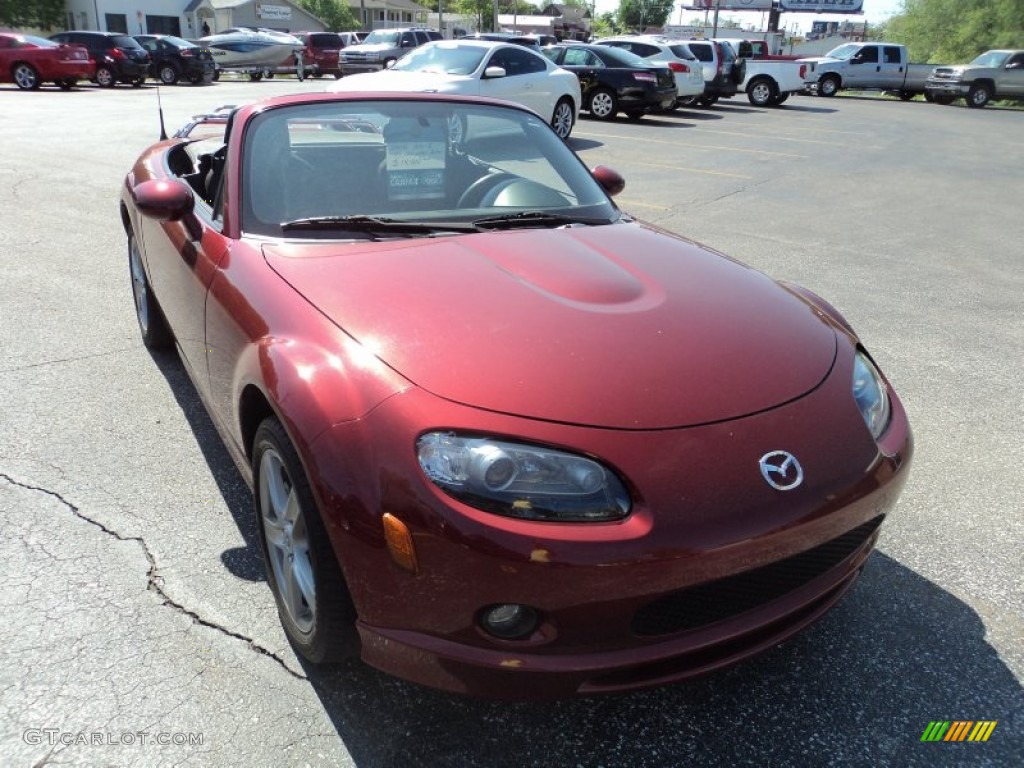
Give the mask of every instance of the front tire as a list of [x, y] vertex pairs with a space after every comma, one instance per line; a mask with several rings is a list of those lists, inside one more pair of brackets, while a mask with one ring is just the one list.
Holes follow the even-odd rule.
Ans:
[[601, 120], [610, 120], [614, 118], [618, 110], [617, 100], [615, 94], [610, 90], [606, 88], [598, 88], [593, 93], [590, 98], [588, 109], [592, 117]]
[[839, 78], [833, 75], [829, 75], [822, 78], [818, 84], [818, 95], [824, 97], [834, 97], [839, 90], [840, 86]]
[[352, 655], [358, 646], [355, 624], [356, 614], [298, 454], [280, 421], [270, 416], [260, 424], [253, 443], [252, 466], [255, 505], [268, 582], [274, 595], [283, 627], [295, 650], [305, 659], [315, 664], [337, 661]]
[[38, 72], [34, 67], [27, 63], [23, 62], [18, 64], [14, 67], [12, 72], [14, 81], [19, 89], [26, 90], [38, 90], [41, 84]]
[[573, 127], [574, 117], [574, 111], [572, 103], [569, 99], [564, 97], [556, 103], [551, 122], [551, 125], [557, 135], [564, 140], [568, 139]]
[[161, 66], [158, 73], [160, 81], [165, 85], [173, 85], [177, 83], [180, 75], [178, 69], [173, 65], [168, 63]]
[[971, 108], [983, 108], [988, 104], [991, 98], [991, 90], [987, 85], [977, 83], [970, 86], [966, 100], [967, 106]]
[[753, 80], [747, 87], [747, 94], [749, 102], [753, 105], [761, 107], [768, 106], [777, 98], [777, 90], [773, 82], [768, 78], [760, 77]]
[[150, 349], [164, 349], [172, 343], [172, 335], [156, 298], [153, 293], [144, 269], [141, 252], [134, 234], [129, 234], [128, 239], [129, 263], [132, 290], [137, 320], [144, 345]]

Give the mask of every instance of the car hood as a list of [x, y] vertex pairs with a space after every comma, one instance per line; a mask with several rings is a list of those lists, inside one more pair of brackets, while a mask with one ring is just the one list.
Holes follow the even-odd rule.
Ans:
[[470, 81], [473, 77], [434, 72], [408, 72], [389, 70], [382, 70], [377, 72], [357, 74], [344, 77], [329, 86], [329, 91], [359, 91], [363, 92], [386, 91], [432, 92], [438, 90], [439, 84], [449, 84]]
[[731, 419], [768, 409], [802, 396], [823, 382], [835, 361], [836, 333], [813, 307], [763, 274], [691, 242], [634, 224], [551, 230], [526, 230], [374, 243], [286, 243], [263, 246], [269, 266], [294, 289], [397, 372], [437, 396], [471, 406], [538, 419], [607, 428], [650, 429], [687, 426]]

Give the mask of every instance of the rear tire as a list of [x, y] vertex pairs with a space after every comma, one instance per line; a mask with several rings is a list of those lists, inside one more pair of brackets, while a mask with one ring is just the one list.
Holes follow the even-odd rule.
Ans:
[[776, 96], [771, 103], [774, 106], [780, 106], [789, 98], [790, 94], [789, 92], [784, 92], [786, 93], [781, 93]]
[[116, 83], [116, 78], [112, 70], [104, 65], [96, 68], [95, 76], [95, 80], [100, 87], [107, 88], [113, 88]]
[[757, 77], [748, 86], [746, 90], [749, 102], [753, 105], [762, 107], [768, 106], [774, 102], [777, 97], [777, 88], [772, 80], [766, 77]]
[[574, 110], [573, 105], [570, 99], [564, 97], [556, 103], [551, 122], [551, 125], [557, 135], [564, 140], [568, 140], [572, 130], [574, 121]]
[[356, 613], [339, 565], [298, 454], [280, 421], [275, 417], [268, 417], [257, 428], [252, 450], [252, 469], [255, 506], [268, 583], [274, 595], [282, 625], [291, 644], [302, 657], [315, 664], [335, 662], [353, 655], [359, 646], [355, 625]]
[[703, 107], [711, 107], [718, 101], [719, 97], [716, 95], [708, 95], [699, 97], [698, 104]]
[[932, 101], [937, 104], [942, 105], [951, 105], [954, 101], [956, 97], [946, 94], [932, 94]]
[[913, 99], [915, 95], [913, 92], [907, 91], [900, 91], [898, 94], [899, 99], [903, 101], [908, 101]]
[[625, 113], [628, 119], [632, 121], [637, 121], [643, 118], [645, 114], [645, 110], [627, 110]]

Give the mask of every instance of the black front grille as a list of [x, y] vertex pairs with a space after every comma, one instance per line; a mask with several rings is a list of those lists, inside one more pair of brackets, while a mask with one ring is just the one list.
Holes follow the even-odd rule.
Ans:
[[697, 628], [738, 615], [783, 596], [831, 570], [862, 547], [878, 528], [884, 518], [880, 516], [850, 531], [814, 548], [774, 563], [715, 581], [693, 587], [662, 597], [637, 611], [631, 624], [632, 632], [642, 636], [658, 636]]

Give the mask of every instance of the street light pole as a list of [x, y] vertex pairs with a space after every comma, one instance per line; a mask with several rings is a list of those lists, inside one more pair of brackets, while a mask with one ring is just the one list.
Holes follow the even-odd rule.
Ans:
[[712, 38], [717, 37], [717, 33], [721, 0], [716, 0], [715, 4], [713, 20], [713, 29]]

